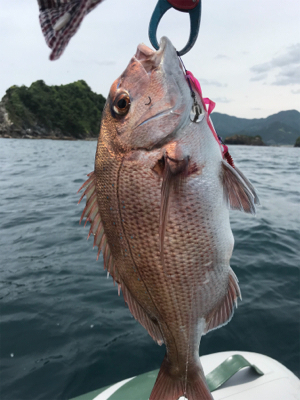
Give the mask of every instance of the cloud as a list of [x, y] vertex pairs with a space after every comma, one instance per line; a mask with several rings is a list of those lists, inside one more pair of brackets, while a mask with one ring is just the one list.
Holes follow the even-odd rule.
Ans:
[[221, 97], [217, 98], [214, 98], [214, 101], [217, 103], [230, 103], [231, 101], [231, 100], [225, 97]]
[[287, 66], [282, 68], [280, 74], [276, 75], [276, 80], [271, 84], [280, 86], [284, 85], [299, 84], [300, 82], [300, 70], [299, 66], [295, 65], [290, 65], [292, 66]]
[[251, 78], [250, 81], [259, 81], [267, 78], [268, 74], [266, 73], [261, 73], [263, 74], [258, 74], [258, 75]]
[[267, 62], [269, 63], [265, 63], [254, 66], [249, 69], [252, 71], [252, 72], [260, 74], [261, 73], [265, 73], [271, 69], [273, 68], [271, 62]]
[[201, 82], [203, 85], [207, 85], [219, 87], [227, 87], [227, 84], [223, 83], [213, 80], [201, 79]]
[[272, 58], [271, 61], [256, 65], [250, 68], [252, 73], [257, 74], [249, 80], [256, 81], [266, 79], [269, 73], [279, 69], [279, 72], [276, 77], [274, 82], [272, 82], [272, 85], [289, 85], [296, 84], [300, 82], [300, 76], [299, 72], [300, 64], [300, 42], [291, 46], [287, 47], [286, 52], [278, 56]]

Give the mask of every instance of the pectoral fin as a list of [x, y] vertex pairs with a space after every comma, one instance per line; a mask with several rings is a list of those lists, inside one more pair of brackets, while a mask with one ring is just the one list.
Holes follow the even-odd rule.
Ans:
[[170, 157], [167, 153], [164, 158], [164, 162], [163, 179], [161, 190], [161, 202], [160, 213], [159, 236], [159, 244], [161, 259], [164, 268], [165, 270], [164, 257], [164, 243], [165, 235], [169, 212], [171, 194], [178, 193], [182, 180], [185, 176], [185, 172], [187, 171], [189, 157], [177, 160]]
[[249, 181], [241, 172], [237, 167], [234, 168], [227, 163], [226, 161], [222, 160], [222, 175], [221, 177], [223, 185], [224, 194], [224, 198], [230, 209], [235, 210], [239, 210], [243, 211], [247, 213], [256, 214], [256, 209], [255, 205], [259, 204], [259, 200], [255, 190], [251, 183]]

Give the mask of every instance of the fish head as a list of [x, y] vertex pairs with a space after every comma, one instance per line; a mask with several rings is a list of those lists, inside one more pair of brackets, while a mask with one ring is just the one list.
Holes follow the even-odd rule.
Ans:
[[158, 51], [154, 51], [143, 44], [139, 45], [135, 54], [124, 72], [112, 85], [104, 112], [102, 125], [106, 129], [105, 141], [125, 152], [137, 149], [150, 149], [161, 146], [173, 138], [176, 133], [189, 119], [189, 115], [192, 105], [191, 93], [175, 49], [169, 39], [162, 37]]

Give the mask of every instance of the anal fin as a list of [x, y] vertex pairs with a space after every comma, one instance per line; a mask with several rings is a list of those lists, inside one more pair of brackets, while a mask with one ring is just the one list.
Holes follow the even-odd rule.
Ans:
[[135, 299], [130, 292], [126, 285], [121, 281], [121, 287], [123, 294], [124, 299], [127, 304], [130, 311], [136, 320], [138, 320], [141, 325], [147, 330], [149, 334], [153, 339], [155, 341], [161, 346], [163, 342], [163, 339], [158, 323], [150, 318], [150, 317], [142, 307]]
[[234, 306], [238, 307], [237, 306], [237, 300], [238, 296], [241, 300], [241, 294], [237, 278], [232, 269], [230, 268], [227, 294], [225, 296], [222, 302], [217, 309], [214, 310], [206, 319], [206, 326], [204, 334], [211, 330], [215, 329], [224, 325], [228, 323], [231, 319], [233, 315], [234, 311]]

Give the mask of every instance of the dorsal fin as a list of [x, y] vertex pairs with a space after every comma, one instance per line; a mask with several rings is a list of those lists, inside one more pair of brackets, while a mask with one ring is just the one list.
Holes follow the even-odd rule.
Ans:
[[234, 311], [234, 304], [237, 308], [237, 300], [238, 296], [241, 300], [241, 293], [239, 287], [237, 278], [232, 269], [229, 266], [230, 270], [229, 273], [228, 288], [227, 292], [222, 302], [206, 319], [206, 327], [204, 333], [222, 326], [228, 323], [231, 319], [233, 315]]
[[98, 260], [101, 250], [104, 258], [104, 269], [107, 269], [109, 273], [113, 278], [115, 282], [120, 282], [120, 278], [113, 259], [104, 231], [98, 206], [95, 182], [95, 175], [94, 171], [88, 174], [89, 179], [82, 185], [78, 192], [85, 188], [85, 190], [80, 199], [78, 203], [80, 203], [84, 196], [86, 196], [86, 205], [81, 216], [79, 223], [86, 217], [85, 226], [88, 221], [91, 223], [88, 239], [92, 233], [94, 236], [94, 242], [93, 247], [98, 246], [97, 260]]
[[258, 197], [254, 188], [248, 180], [240, 171], [238, 168], [232, 168], [226, 161], [222, 160], [222, 179], [224, 194], [224, 198], [230, 209], [243, 211], [247, 213], [255, 214], [256, 212], [255, 204], [259, 204]]

